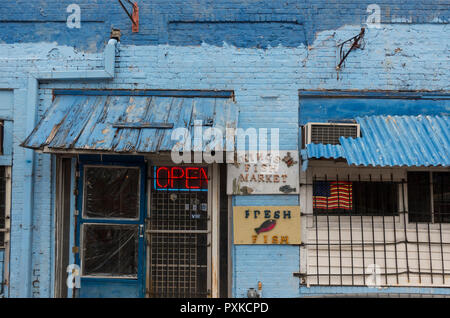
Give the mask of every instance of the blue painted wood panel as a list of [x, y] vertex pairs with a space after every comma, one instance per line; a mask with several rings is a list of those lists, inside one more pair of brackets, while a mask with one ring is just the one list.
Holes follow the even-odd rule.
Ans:
[[136, 280], [130, 280], [122, 279], [124, 280], [101, 279], [91, 279], [81, 278], [81, 285], [82, 287], [79, 291], [78, 297], [83, 298], [138, 298], [143, 297], [139, 291], [136, 287]]
[[450, 115], [450, 100], [447, 98], [422, 98], [415, 99], [415, 97], [403, 98], [398, 94], [398, 98], [383, 98], [383, 93], [380, 93], [376, 96], [369, 98], [363, 96], [351, 98], [325, 97], [329, 92], [321, 92], [325, 96], [313, 98], [300, 95], [299, 110], [299, 123], [303, 125], [309, 122], [327, 122], [331, 120], [353, 119], [357, 116], [390, 115], [408, 115], [412, 116], [423, 115]]

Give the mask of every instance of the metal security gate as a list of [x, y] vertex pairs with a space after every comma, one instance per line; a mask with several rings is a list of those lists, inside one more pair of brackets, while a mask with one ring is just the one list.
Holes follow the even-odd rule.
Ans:
[[148, 250], [148, 269], [147, 296], [152, 298], [185, 297], [207, 297], [209, 288], [209, 276], [208, 272], [210, 253], [208, 241], [210, 232], [209, 227], [208, 189], [207, 168], [191, 167], [156, 167], [152, 168], [151, 185], [150, 211], [146, 226]]
[[308, 237], [304, 244], [307, 250], [307, 273], [298, 273], [303, 285], [342, 286], [379, 286], [383, 287], [396, 286], [448, 287], [450, 279], [450, 174], [449, 170], [429, 171], [397, 171], [393, 173], [388, 170], [378, 173], [326, 175], [326, 168], [320, 168], [319, 173], [311, 175], [311, 183], [302, 184], [310, 188], [312, 196], [304, 201], [311, 200], [310, 205], [311, 209], [303, 214], [307, 225]]

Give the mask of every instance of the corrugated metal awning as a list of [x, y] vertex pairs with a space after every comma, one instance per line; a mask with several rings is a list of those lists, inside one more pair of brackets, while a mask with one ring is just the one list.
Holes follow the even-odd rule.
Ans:
[[150, 153], [162, 151], [170, 151], [177, 141], [171, 138], [172, 130], [176, 128], [187, 128], [193, 137], [194, 121], [201, 120], [205, 129], [211, 127], [219, 128], [225, 137], [225, 128], [236, 128], [238, 117], [237, 107], [231, 98], [222, 97], [176, 97], [158, 96], [91, 94], [57, 95], [52, 104], [33, 131], [21, 146], [46, 152], [83, 151], [94, 151], [124, 153]]
[[356, 120], [360, 125], [362, 136], [357, 138], [340, 138], [340, 145], [308, 144], [306, 148], [306, 159], [330, 158], [335, 159], [344, 158], [349, 165], [368, 166], [450, 166], [450, 121], [448, 116], [367, 116], [365, 117], [357, 117]]

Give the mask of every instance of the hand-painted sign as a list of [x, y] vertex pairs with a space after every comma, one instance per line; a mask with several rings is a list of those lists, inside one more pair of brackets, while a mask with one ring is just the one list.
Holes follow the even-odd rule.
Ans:
[[235, 163], [228, 165], [227, 186], [227, 194], [232, 195], [265, 194], [294, 194], [299, 193], [299, 176], [298, 151], [280, 151], [276, 152], [259, 153], [254, 152], [238, 154]]
[[233, 208], [233, 222], [234, 244], [301, 244], [300, 210], [300, 206], [237, 206]]

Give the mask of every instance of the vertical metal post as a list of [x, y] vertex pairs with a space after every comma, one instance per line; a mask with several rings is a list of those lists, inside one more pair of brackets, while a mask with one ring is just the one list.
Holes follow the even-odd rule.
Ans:
[[[418, 222], [415, 222], [416, 236], [416, 243], [417, 253], [418, 269], [419, 279], [419, 283], [420, 285], [422, 281], [421, 276], [420, 251], [419, 241], [419, 237]], [[428, 186], [430, 186], [430, 180], [428, 183]]]
[[[329, 212], [329, 208], [328, 195], [327, 197], [326, 203], [327, 207], [327, 211], [326, 215], [327, 221], [327, 239], [328, 257], [328, 276], [329, 280], [328, 281], [330, 286], [331, 284], [331, 265], [330, 246], [330, 230], [329, 215], [328, 210]], [[327, 175], [325, 175], [325, 182], [328, 182], [327, 177]], [[330, 187], [331, 189], [331, 185], [330, 183]]]
[[209, 292], [208, 298], [212, 296], [212, 253], [211, 248], [213, 243], [212, 232], [213, 225], [212, 224], [212, 212], [214, 208], [213, 205], [213, 192], [214, 188], [213, 183], [214, 178], [215, 180], [214, 169], [209, 168], [208, 171], [208, 180], [209, 178], [208, 187], [208, 210], [209, 218], [207, 231], [208, 229], [207, 240], [208, 244], [207, 253], [207, 289], [210, 293]]
[[404, 190], [405, 179], [402, 179], [402, 205], [402, 210], [404, 225], [404, 233], [405, 249], [406, 257], [407, 275], [408, 283], [410, 282], [410, 278], [409, 261], [408, 245], [407, 230], [406, 210], [405, 205], [405, 188]]
[[[390, 208], [392, 208], [393, 222], [394, 240], [395, 260], [396, 280], [397, 286], [399, 283], [398, 263], [397, 252], [397, 244], [396, 225], [396, 218], [395, 220], [396, 213], [395, 209], [397, 205], [396, 206], [395, 200], [398, 200], [398, 196], [394, 196], [394, 200], [392, 202], [393, 206]], [[393, 173], [391, 173], [391, 188], [393, 188], [397, 194], [399, 190], [397, 185], [394, 183], [393, 178]]]
[[[365, 268], [365, 251], [364, 246], [365, 248], [364, 237], [364, 224], [363, 219], [364, 221], [363, 212], [361, 211], [357, 211], [358, 214], [359, 212], [361, 219], [361, 244], [362, 250], [363, 274], [363, 284], [366, 285]], [[358, 176], [359, 184], [361, 184], [361, 177], [359, 173]]]
[[350, 210], [349, 216], [350, 236], [350, 240], [351, 260], [351, 271], [352, 285], [354, 285], [354, 267], [353, 248], [353, 237], [352, 222], [353, 202], [352, 195], [353, 197], [353, 185], [354, 184], [350, 184], [350, 174], [348, 174], [347, 177], [347, 181], [349, 185], [351, 185], [352, 189], [352, 193], [350, 195], [350, 191], [347, 193], [349, 193], [348, 197], [349, 203], [351, 200], [352, 204]]
[[[430, 226], [430, 222], [427, 222], [428, 245], [429, 253], [430, 276], [431, 280], [431, 284], [433, 284], [433, 275], [432, 258], [431, 241]], [[432, 172], [430, 170], [430, 201], [433, 202], [433, 185], [434, 185]], [[432, 220], [433, 224], [435, 220], [434, 218], [433, 207], [433, 203], [431, 203], [431, 210]]]
[[[338, 196], [338, 227], [339, 247], [339, 254], [340, 274], [340, 283], [341, 287], [343, 285], [342, 260], [342, 255], [341, 236], [341, 221], [340, 217], [341, 217], [339, 210], [340, 210], [340, 199], [339, 201], [340, 196], [339, 194], [341, 187], [339, 183], [339, 178], [337, 174], [336, 176], [336, 181], [338, 192], [337, 190]], [[344, 211], [346, 210], [344, 209], [343, 209]]]
[[220, 286], [220, 267], [219, 243], [220, 217], [219, 219], [220, 203], [219, 189], [220, 181], [220, 177], [219, 168], [217, 163], [212, 165], [213, 176], [212, 179], [212, 190], [211, 196], [212, 200], [211, 204], [212, 208], [211, 219], [212, 224], [211, 233], [212, 238], [211, 251], [212, 258], [211, 263], [211, 269], [210, 269], [212, 277], [211, 288], [211, 297], [215, 298], [219, 298]]
[[[384, 260], [385, 278], [385, 282], [386, 286], [388, 284], [387, 279], [387, 264], [386, 245], [386, 237], [385, 218], [385, 209], [383, 197], [384, 197], [383, 193], [384, 192], [379, 190], [381, 189], [377, 189], [377, 192], [379, 192], [381, 197], [380, 201], [382, 212], [382, 220], [383, 232], [383, 236]], [[383, 186], [383, 181], [382, 174], [380, 174], [380, 178], [381, 186]]]
[[[441, 261], [442, 273], [442, 279], [444, 286], [445, 284], [445, 275], [444, 256], [443, 248], [442, 233], [442, 224], [443, 220], [441, 215], [441, 211], [439, 208], [437, 212], [437, 217], [439, 221], [439, 226], [440, 246]], [[441, 187], [440, 197], [443, 202], [444, 188], [444, 181], [442, 177], [441, 179]], [[431, 197], [431, 201], [433, 201], [433, 190], [432, 188]], [[434, 205], [432, 208], [432, 212], [434, 215]]]
[[[372, 214], [371, 212], [371, 216], [372, 234], [372, 239], [373, 257], [373, 264], [376, 265], [376, 250], [375, 237], [374, 218], [373, 212]], [[366, 212], [365, 214], [367, 215], [368, 198], [367, 183], [366, 184], [366, 189], [365, 193], [366, 197]], [[372, 178], [370, 173], [369, 176], [370, 183], [372, 183]]]
[[[319, 243], [318, 224], [318, 215], [317, 211], [314, 211], [314, 207], [315, 203], [313, 200], [313, 211], [315, 219], [315, 223], [316, 239], [316, 268], [317, 280], [317, 284], [320, 285], [319, 263]], [[314, 174], [313, 181], [313, 187], [315, 186], [317, 177]], [[313, 190], [314, 192], [314, 187]]]
[[[162, 279], [165, 283], [164, 292], [162, 297], [169, 297], [169, 267], [170, 243], [170, 238], [171, 234], [167, 233], [161, 235], [163, 244], [163, 247], [167, 249], [165, 252], [165, 259], [162, 264], [165, 264], [165, 274]], [[162, 222], [164, 225], [163, 229], [170, 229], [169, 222], [170, 224], [169, 199], [170, 195], [169, 194], [169, 187], [168, 185], [167, 190], [166, 199], [166, 204], [165, 211], [160, 211], [165, 214], [161, 215]], [[172, 174], [169, 179], [173, 178]]]

